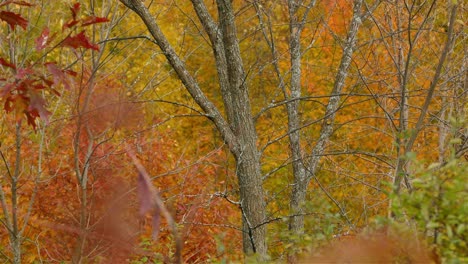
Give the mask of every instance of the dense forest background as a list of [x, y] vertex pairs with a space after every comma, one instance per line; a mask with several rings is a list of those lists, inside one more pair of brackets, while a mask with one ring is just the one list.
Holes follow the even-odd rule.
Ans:
[[[324, 255], [358, 261], [366, 256], [373, 262], [374, 252], [386, 252], [385, 261], [406, 263], [429, 259], [434, 262], [460, 263], [467, 261], [468, 211], [467, 47], [466, 6], [462, 0], [410, 0], [404, 1], [372, 0], [209, 0], [152, 0], [20, 1], [0, 0], [0, 100], [3, 113], [0, 120], [0, 260], [6, 263], [158, 263], [301, 262], [325, 262]], [[340, 251], [333, 244], [349, 240], [356, 248]]]

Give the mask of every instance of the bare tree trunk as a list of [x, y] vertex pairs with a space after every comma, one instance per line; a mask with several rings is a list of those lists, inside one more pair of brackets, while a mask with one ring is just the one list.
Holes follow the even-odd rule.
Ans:
[[354, 0], [353, 17], [348, 32], [347, 40], [343, 48], [343, 53], [336, 77], [330, 99], [327, 106], [319, 138], [312, 151], [311, 158], [307, 161], [306, 168], [306, 176], [302, 179], [296, 176], [293, 191], [290, 198], [292, 211], [297, 214], [291, 218], [290, 228], [294, 233], [301, 234], [304, 224], [304, 216], [300, 214], [305, 200], [308, 185], [313, 178], [316, 177], [317, 168], [321, 157], [325, 150], [326, 145], [333, 132], [333, 128], [336, 112], [338, 109], [340, 101], [340, 94], [344, 86], [352, 56], [357, 40], [357, 34], [362, 18], [361, 12], [362, 0]]
[[13, 251], [14, 258], [13, 263], [17, 264], [21, 263], [21, 255], [22, 253], [21, 248], [21, 244], [22, 240], [18, 222], [19, 218], [18, 205], [18, 183], [20, 175], [21, 161], [21, 124], [20, 122], [16, 124], [16, 150], [15, 171], [11, 180], [11, 197], [12, 219], [12, 230], [10, 234]]
[[[291, 216], [289, 225], [289, 229], [293, 231], [297, 234], [303, 234], [304, 220], [303, 215], [304, 211], [303, 204], [305, 201], [305, 192], [301, 192], [302, 186], [307, 186], [306, 175], [306, 171], [302, 157], [302, 151], [300, 143], [300, 134], [299, 99], [301, 96], [301, 55], [300, 36], [305, 22], [300, 20], [297, 13], [301, 4], [294, 0], [288, 1], [290, 38], [289, 43], [291, 71], [291, 78], [290, 83], [291, 91], [291, 95], [288, 99], [287, 93], [284, 93], [287, 100], [291, 101], [286, 105], [288, 117], [288, 133], [290, 144], [289, 144], [292, 157], [292, 162], [294, 178], [293, 188], [290, 199], [290, 212]], [[306, 11], [307, 14], [315, 2], [313, 0]]]

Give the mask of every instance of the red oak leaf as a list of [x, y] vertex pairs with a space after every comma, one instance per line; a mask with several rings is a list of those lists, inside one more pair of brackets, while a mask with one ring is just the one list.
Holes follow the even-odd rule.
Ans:
[[14, 30], [16, 25], [18, 25], [24, 29], [26, 29], [27, 25], [28, 25], [28, 21], [22, 17], [18, 14], [12, 12], [6, 11], [1, 11], [0, 14], [0, 20], [3, 20], [8, 23], [12, 30]]
[[36, 50], [39, 51], [45, 48], [46, 46], [49, 42], [49, 38], [50, 30], [46, 27], [45, 27], [42, 32], [40, 36], [35, 40], [36, 44]]
[[10, 96], [6, 98], [4, 106], [4, 109], [7, 113], [12, 111], [14, 107], [15, 103], [17, 97], [15, 96]]
[[71, 21], [63, 25], [62, 30], [67, 29], [65, 28], [70, 28], [78, 24], [80, 22], [77, 20], [71, 20]]
[[[29, 96], [30, 100], [28, 108], [28, 112], [33, 113], [37, 113], [40, 117], [42, 119], [47, 123], [51, 114], [45, 107], [46, 106], [46, 102], [40, 93], [41, 92], [30, 91]], [[33, 115], [31, 116], [36, 116], [37, 118], [37, 115]]]
[[83, 30], [82, 32], [81, 32], [75, 36], [69, 36], [62, 42], [62, 46], [67, 46], [72, 48], [75, 49], [82, 47], [88, 49], [99, 50], [99, 49], [98, 45], [94, 44], [92, 44], [86, 36]]
[[24, 111], [25, 114], [27, 118], [28, 124], [32, 126], [35, 131], [36, 131], [36, 123], [35, 121], [38, 116], [39, 118], [39, 113], [35, 110], [31, 110], [33, 111]]
[[76, 77], [78, 74], [77, 72], [70, 70], [64, 70], [63, 72], [69, 75]]
[[82, 26], [86, 26], [98, 23], [108, 22], [110, 20], [104, 17], [102, 17], [90, 16], [82, 20]]
[[15, 65], [8, 62], [2, 58], [0, 58], [0, 65], [1, 65], [12, 68], [12, 69], [16, 69]]
[[34, 71], [30, 68], [20, 68], [20, 70], [19, 68], [15, 77], [17, 79], [22, 79], [28, 75], [30, 75], [34, 74]]
[[9, 83], [7, 84], [1, 88], [0, 93], [0, 97], [3, 97], [8, 94], [13, 90], [14, 90], [14, 89], [16, 85], [15, 83]]
[[0, 4], [0, 7], [13, 3], [18, 5], [27, 6], [33, 6], [35, 5], [24, 1], [13, 1], [9, 0], [11, 1], [6, 1]]
[[49, 72], [52, 74], [53, 78], [53, 83], [56, 87], [62, 83], [67, 90], [70, 90], [72, 84], [73, 86], [73, 80], [66, 74], [74, 76], [77, 74], [75, 72], [71, 71], [65, 71], [61, 70], [55, 63], [50, 62], [45, 64]]
[[47, 78], [40, 76], [42, 77], [39, 77], [43, 82], [44, 83], [50, 88], [54, 83], [54, 82], [48, 79], [45, 79]]
[[34, 6], [34, 4], [26, 2], [27, 1], [12, 1], [12, 3], [19, 5], [26, 6], [30, 6], [28, 7]]
[[73, 20], [76, 20], [77, 15], [80, 9], [80, 3], [75, 3], [70, 9], [72, 13]]
[[28, 78], [17, 83], [16, 88], [16, 90], [19, 96], [24, 96], [26, 100], [27, 99], [29, 98], [26, 95], [26, 94], [29, 90], [34, 89], [35, 85], [35, 80], [30, 79]]

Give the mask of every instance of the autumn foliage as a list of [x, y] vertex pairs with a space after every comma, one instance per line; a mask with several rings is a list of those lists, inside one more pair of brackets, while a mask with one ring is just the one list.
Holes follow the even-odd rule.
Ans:
[[[235, 30], [218, 20], [223, 1], [141, 1], [162, 32], [148, 31], [152, 23], [144, 23], [129, 1], [24, 1], [0, 0], [0, 214], [0, 261], [16, 263], [228, 263], [265, 261], [300, 263], [434, 263], [453, 260], [468, 260], [462, 253], [466, 243], [466, 208], [456, 202], [467, 195], [463, 185], [468, 147], [466, 121], [466, 36], [464, 6], [459, 0], [445, 5], [437, 1], [231, 1]], [[255, 173], [260, 179], [257, 187], [263, 191], [265, 219], [255, 227], [249, 221], [242, 193]], [[246, 238], [255, 247], [255, 232], [264, 228], [268, 254], [244, 256]], [[299, 185], [305, 188], [301, 210], [292, 210], [291, 195]], [[244, 173], [246, 147], [251, 147], [259, 169]], [[244, 92], [250, 116], [237, 115], [243, 102], [231, 99]], [[294, 64], [294, 40], [298, 25], [299, 64]], [[291, 222], [300, 216], [304, 227], [294, 231]], [[299, 167], [309, 180], [296, 181]], [[375, 226], [386, 227], [369, 233], [361, 231]], [[220, 65], [239, 59], [243, 64], [226, 66]], [[252, 121], [250, 137], [242, 134]], [[353, 33], [350, 28], [354, 21], [360, 27]], [[245, 70], [242, 80], [232, 77]], [[344, 60], [350, 59], [348, 67], [341, 67]], [[195, 83], [182, 78], [187, 73]], [[222, 82], [239, 85], [226, 88]], [[241, 59], [233, 55], [238, 48]], [[163, 34], [167, 43], [157, 36]]]

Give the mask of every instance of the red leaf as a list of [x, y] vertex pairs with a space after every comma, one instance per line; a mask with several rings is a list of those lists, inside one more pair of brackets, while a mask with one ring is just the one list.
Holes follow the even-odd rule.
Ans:
[[37, 111], [24, 111], [25, 114], [27, 118], [28, 124], [32, 126], [35, 131], [36, 129], [36, 123], [35, 121], [38, 116], [39, 118], [39, 115]]
[[70, 90], [72, 84], [73, 84], [72, 80], [66, 75], [68, 74], [70, 75], [69, 71], [63, 71], [54, 63], [50, 63], [50, 62], [45, 64], [48, 70], [52, 75], [54, 80], [53, 82], [56, 87], [62, 83], [67, 90]]
[[65, 28], [70, 28], [78, 24], [79, 21], [77, 20], [73, 20], [63, 25], [62, 30], [67, 29]]
[[98, 45], [94, 44], [91, 43], [86, 36], [83, 30], [82, 32], [77, 35], [73, 37], [69, 36], [62, 42], [62, 46], [67, 46], [76, 49], [82, 47], [88, 49], [99, 50], [99, 49]]
[[42, 77], [38, 77], [50, 88], [54, 83], [54, 82], [41, 76]]
[[0, 58], [0, 65], [1, 65], [12, 68], [12, 69], [16, 69], [15, 65], [8, 62], [2, 58]]
[[48, 88], [41, 83], [37, 83], [37, 84], [32, 85], [32, 89], [33, 88], [37, 90], [42, 90]]
[[65, 73], [72, 76], [76, 77], [78, 74], [77, 72], [70, 70], [64, 70], [64, 74]]
[[27, 93], [28, 89], [29, 90], [33, 88], [34, 88], [34, 80], [30, 79], [26, 79], [24, 80], [23, 80], [16, 85], [16, 91], [17, 91], [19, 96], [23, 96], [27, 99], [28, 97], [24, 95]]
[[98, 23], [108, 22], [110, 20], [104, 17], [102, 17], [90, 16], [82, 20], [82, 26], [86, 26]]
[[46, 103], [46, 102], [42, 96], [39, 92], [30, 91], [29, 96], [30, 96], [30, 100], [28, 108], [28, 112], [34, 114], [34, 113], [38, 114], [32, 116], [39, 116], [47, 123], [51, 114], [48, 110], [45, 109]]
[[20, 68], [20, 70], [19, 68], [15, 77], [17, 79], [23, 79], [25, 76], [34, 74], [34, 71], [30, 68]]
[[7, 113], [12, 111], [13, 109], [14, 103], [17, 97], [13, 96], [10, 96], [6, 98], [4, 106], [4, 109]]
[[80, 3], [75, 3], [70, 9], [72, 13], [73, 20], [76, 20], [77, 15], [80, 9]]
[[18, 5], [27, 6], [33, 6], [35, 5], [24, 1], [15, 1], [9, 0], [11, 1], [6, 1], [0, 4], [0, 7], [13, 3]]
[[26, 29], [27, 25], [28, 25], [28, 21], [20, 16], [21, 15], [12, 12], [6, 11], [1, 11], [0, 14], [0, 20], [3, 20], [8, 23], [10, 27], [14, 30], [16, 25], [18, 25], [24, 29]]
[[50, 30], [46, 27], [45, 27], [42, 32], [40, 36], [35, 40], [36, 44], [36, 50], [39, 51], [45, 48], [46, 46], [49, 42], [49, 38]]
[[0, 97], [3, 97], [8, 94], [15, 88], [16, 84], [14, 83], [11, 83], [7, 84], [2, 88], [0, 93]]
[[29, 3], [25, 1], [12, 1], [12, 3], [19, 5], [25, 6], [29, 6], [30, 7], [35, 5], [30, 3]]

